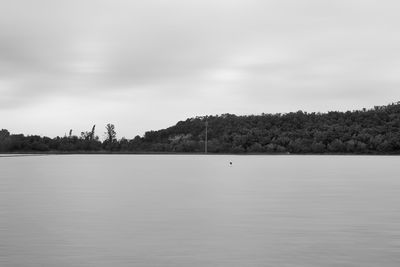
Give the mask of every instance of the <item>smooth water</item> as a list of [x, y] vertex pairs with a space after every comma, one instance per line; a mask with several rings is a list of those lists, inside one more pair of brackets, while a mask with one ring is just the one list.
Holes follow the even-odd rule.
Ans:
[[95, 155], [66, 155], [62, 156], [0, 157], [0, 266], [114, 266], [298, 266], [400, 266], [400, 157], [368, 156], [255, 156]]

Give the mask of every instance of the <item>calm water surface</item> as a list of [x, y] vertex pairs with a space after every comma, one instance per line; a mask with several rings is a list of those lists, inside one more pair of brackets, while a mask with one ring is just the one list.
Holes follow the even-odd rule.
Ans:
[[400, 157], [348, 156], [220, 156], [130, 155], [65, 155], [33, 157], [0, 157], [0, 266], [115, 266], [365, 266], [400, 266]]

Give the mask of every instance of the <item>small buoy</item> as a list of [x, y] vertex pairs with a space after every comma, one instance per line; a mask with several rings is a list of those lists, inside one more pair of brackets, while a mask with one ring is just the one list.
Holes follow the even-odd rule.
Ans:
[[232, 162], [230, 162], [230, 165], [232, 165]]

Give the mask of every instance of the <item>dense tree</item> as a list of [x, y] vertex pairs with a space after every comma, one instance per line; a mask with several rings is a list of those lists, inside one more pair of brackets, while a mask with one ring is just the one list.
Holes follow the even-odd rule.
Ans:
[[104, 142], [104, 147], [109, 150], [112, 150], [117, 147], [116, 140], [116, 134], [115, 127], [114, 125], [109, 123], [110, 124], [107, 124], [105, 128], [106, 128], [106, 133], [105, 131], [106, 136], [106, 140]]
[[[224, 114], [217, 116], [197, 117], [178, 122], [175, 126], [163, 130], [146, 132], [143, 137], [135, 141], [135, 151], [168, 151], [172, 152], [181, 151], [200, 152], [204, 150], [204, 123], [207, 119], [209, 124], [208, 133], [208, 151], [214, 153], [332, 153], [357, 153], [361, 154], [370, 153], [400, 153], [400, 102], [386, 106], [378, 107], [369, 110], [340, 112], [334, 111], [326, 113], [308, 113], [300, 111], [286, 114], [268, 114], [245, 116], [238, 116], [230, 114]], [[191, 145], [183, 149], [183, 143]]]
[[105, 133], [107, 137], [106, 141], [111, 143], [115, 141], [116, 137], [116, 135], [115, 126], [112, 124], [107, 124], [106, 127], [106, 131]]
[[58, 152], [101, 151], [107, 150], [128, 152], [204, 152], [205, 144], [205, 122], [208, 121], [208, 152], [213, 153], [327, 153], [378, 154], [400, 154], [400, 103], [396, 103], [385, 106], [381, 106], [368, 110], [340, 112], [334, 111], [326, 113], [308, 113], [300, 111], [284, 114], [268, 114], [244, 116], [238, 116], [231, 114], [190, 118], [166, 129], [146, 132], [143, 137], [137, 136], [131, 140], [124, 138], [117, 140], [114, 124], [107, 124], [105, 133], [106, 138], [102, 143], [95, 134], [95, 126], [89, 131], [83, 131], [79, 137], [72, 134], [72, 128], [68, 136], [52, 138], [37, 136], [25, 136], [21, 134], [10, 134], [8, 130], [0, 130], [0, 152], [36, 152], [54, 151]]

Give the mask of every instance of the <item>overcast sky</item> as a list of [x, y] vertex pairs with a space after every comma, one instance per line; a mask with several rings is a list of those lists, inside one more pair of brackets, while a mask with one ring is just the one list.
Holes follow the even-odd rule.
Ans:
[[90, 129], [93, 124], [97, 124], [97, 134], [102, 138], [106, 122], [114, 123], [119, 137], [131, 138], [148, 130], [165, 128], [189, 117], [224, 113], [251, 114], [302, 111], [350, 110], [381, 105], [400, 100], [400, 1], [340, 0], [275, 0], [244, 1], [226, 0], [147, 0], [143, 1], [127, 0], [0, 0], [0, 127], [18, 133], [62, 136], [72, 128], [76, 134]]

